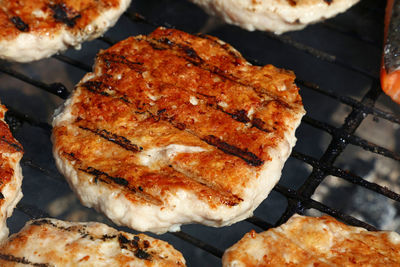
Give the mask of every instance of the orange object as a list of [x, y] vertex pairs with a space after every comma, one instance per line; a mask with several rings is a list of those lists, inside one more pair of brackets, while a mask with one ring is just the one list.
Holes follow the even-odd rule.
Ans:
[[381, 81], [381, 86], [384, 92], [392, 98], [392, 100], [400, 104], [400, 70], [395, 71], [390, 73], [387, 73], [384, 66], [382, 66], [380, 75]]
[[[388, 0], [385, 15], [385, 21], [384, 38], [385, 42], [380, 75], [381, 82], [381, 86], [384, 92], [392, 98], [396, 102], [400, 104], [400, 64], [395, 58], [396, 54], [394, 50], [396, 50], [396, 45], [400, 46], [400, 43], [395, 42], [398, 37], [394, 36], [395, 32], [391, 29], [396, 26], [395, 24], [400, 22], [400, 21], [396, 22], [395, 17], [392, 13], [398, 11], [395, 9], [400, 9], [399, 5], [398, 1], [394, 0]], [[394, 21], [390, 21], [392, 17]]]

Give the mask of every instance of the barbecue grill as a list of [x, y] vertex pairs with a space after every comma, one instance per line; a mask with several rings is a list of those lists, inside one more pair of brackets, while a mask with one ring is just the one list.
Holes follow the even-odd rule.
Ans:
[[14, 134], [24, 147], [25, 153], [22, 163], [24, 176], [23, 187], [24, 196], [8, 223], [11, 233], [18, 231], [29, 219], [48, 216], [66, 220], [85, 221], [100, 221], [125, 231], [135, 231], [115, 226], [101, 214], [81, 206], [64, 179], [56, 169], [51, 151], [51, 118], [54, 111], [68, 96], [74, 86], [91, 67], [96, 53], [129, 36], [149, 33], [158, 26], [173, 27], [192, 33], [200, 32], [216, 36], [236, 48], [253, 64], [271, 64], [295, 71], [307, 114], [297, 132], [298, 142], [284, 168], [282, 177], [269, 196], [257, 209], [253, 217], [229, 227], [215, 228], [198, 225], [183, 226], [180, 232], [161, 235], [156, 237], [167, 241], [183, 253], [189, 266], [219, 266], [223, 251], [237, 241], [249, 230], [263, 231], [283, 223], [295, 213], [313, 215], [328, 214], [348, 224], [363, 227], [369, 230], [400, 230], [400, 129], [400, 107], [380, 91], [379, 73], [385, 1], [363, 0], [345, 13], [327, 21], [308, 27], [304, 30], [277, 36], [271, 33], [259, 32], [248, 32], [237, 27], [223, 24], [207, 15], [198, 7], [184, 0], [134, 0], [129, 10], [122, 16], [117, 25], [99, 39], [84, 44], [79, 51], [71, 50], [51, 58], [27, 64], [0, 62], [0, 100], [9, 108], [6, 118]]

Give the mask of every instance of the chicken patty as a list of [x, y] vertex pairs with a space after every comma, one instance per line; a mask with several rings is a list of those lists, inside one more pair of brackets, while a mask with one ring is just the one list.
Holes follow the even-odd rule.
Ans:
[[216, 15], [222, 18], [226, 23], [237, 25], [245, 29], [252, 31], [256, 30], [269, 31], [279, 34], [289, 31], [298, 30], [302, 29], [308, 25], [326, 19], [330, 18], [346, 10], [358, 2], [360, 0], [190, 0], [203, 8], [212, 15]]
[[53, 134], [54, 154], [58, 168], [65, 176], [83, 204], [101, 211], [116, 223], [128, 226], [137, 230], [161, 233], [167, 231], [178, 231], [181, 224], [202, 223], [211, 226], [226, 226], [251, 216], [254, 210], [267, 196], [279, 179], [284, 163], [296, 141], [295, 131], [304, 113], [302, 102], [292, 72], [269, 65], [263, 67], [251, 65], [231, 46], [214, 37], [202, 35], [192, 35], [176, 30], [160, 28], [147, 36], [131, 37], [98, 54], [93, 73], [88, 73], [79, 83], [62, 110], [58, 111], [53, 122]]
[[180, 252], [176, 250], [168, 243], [142, 234], [135, 235], [128, 233], [116, 230], [104, 224], [92, 222], [86, 223], [68, 222], [55, 219], [45, 218], [29, 221], [21, 231], [11, 236], [7, 242], [0, 247], [0, 263], [2, 267], [21, 266], [80, 266], [93, 267], [124, 266], [138, 267], [143, 266], [150, 267], [163, 266], [167, 267], [174, 266], [185, 266], [185, 260]]
[[31, 1], [27, 0], [0, 0], [0, 59], [21, 62], [28, 62], [45, 58], [71, 47], [80, 48], [80, 44], [85, 41], [94, 39], [103, 34], [106, 30], [114, 25], [122, 13], [126, 10], [131, 0], [64, 0], [60, 1], [40, 0]]
[[242, 239], [227, 250], [223, 256], [223, 267], [275, 266], [387, 266], [400, 266], [400, 237], [398, 233], [385, 231], [371, 232], [359, 227], [354, 227], [346, 225], [329, 216], [325, 216], [317, 218], [295, 215], [284, 224], [279, 227], [258, 234], [254, 231], [247, 233]]

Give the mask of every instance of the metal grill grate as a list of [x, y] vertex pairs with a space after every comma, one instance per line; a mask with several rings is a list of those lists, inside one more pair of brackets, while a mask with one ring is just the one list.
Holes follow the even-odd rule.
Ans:
[[[216, 229], [196, 225], [184, 226], [183, 231], [160, 236], [182, 251], [190, 266], [212, 266], [217, 264], [225, 249], [234, 243], [250, 229], [265, 230], [284, 222], [295, 213], [313, 214], [317, 211], [333, 216], [349, 224], [375, 230], [380, 227], [368, 215], [361, 218], [359, 212], [329, 204], [323, 198], [316, 200], [315, 194], [330, 177], [346, 182], [345, 188], [352, 188], [340, 197], [351, 202], [352, 193], [361, 188], [378, 194], [391, 204], [396, 213], [399, 208], [400, 196], [396, 181], [391, 184], [388, 175], [378, 182], [370, 179], [371, 174], [378, 166], [375, 162], [389, 162], [396, 168], [392, 171], [400, 171], [400, 109], [381, 93], [378, 78], [380, 51], [380, 43], [384, 3], [365, 0], [346, 13], [326, 22], [311, 26], [303, 31], [278, 36], [268, 33], [255, 32], [250, 33], [233, 26], [219, 25], [209, 28], [208, 17], [199, 9], [183, 0], [143, 1], [136, 2], [115, 27], [104, 37], [83, 46], [83, 51], [70, 51], [43, 61], [24, 65], [0, 62], [1, 100], [9, 109], [7, 119], [14, 133], [24, 146], [26, 153], [22, 162], [24, 173], [23, 191], [25, 196], [17, 207], [17, 211], [9, 220], [10, 229], [15, 232], [30, 218], [54, 216], [64, 219], [80, 219], [84, 218], [109, 222], [103, 217], [82, 207], [77, 208], [78, 212], [70, 213], [71, 207], [67, 207], [61, 215], [54, 211], [51, 202], [60, 202], [63, 206], [76, 203], [64, 179], [56, 170], [52, 159], [50, 142], [51, 126], [48, 122], [54, 108], [67, 98], [72, 87], [90, 69], [91, 62], [99, 48], [106, 48], [126, 36], [146, 33], [160, 25], [169, 27], [173, 25], [188, 32], [205, 31], [226, 41], [242, 52], [254, 64], [271, 63], [278, 66], [294, 70], [298, 77], [297, 81], [308, 113], [303, 119], [302, 124], [297, 133], [298, 143], [285, 167], [281, 181], [275, 187], [269, 198], [262, 203], [253, 217], [232, 226]], [[358, 168], [353, 162], [367, 154], [374, 160], [365, 160], [367, 167]], [[367, 35], [360, 25], [352, 25], [348, 22], [358, 20], [373, 26]], [[371, 139], [373, 122], [378, 125], [383, 122], [386, 128], [373, 130], [379, 135]], [[395, 138], [388, 143], [379, 139], [385, 139], [388, 127]], [[329, 45], [328, 41], [318, 41], [319, 36], [338, 41]], [[396, 216], [391, 216], [392, 230], [396, 230]], [[351, 55], [360, 51], [360, 56], [353, 60]], [[340, 187], [330, 187], [328, 193], [336, 190]], [[66, 68], [61, 76], [57, 70]], [[364, 128], [368, 129], [365, 135]]]

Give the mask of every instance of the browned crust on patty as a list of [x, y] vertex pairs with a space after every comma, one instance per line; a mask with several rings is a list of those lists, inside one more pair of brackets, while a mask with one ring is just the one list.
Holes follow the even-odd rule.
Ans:
[[[276, 68], [271, 65], [262, 67], [250, 65], [236, 50], [214, 37], [192, 35], [176, 30], [160, 28], [148, 36], [131, 37], [98, 54], [94, 70], [95, 76], [89, 75], [78, 85], [71, 104], [71, 112], [75, 121], [55, 126], [53, 136], [59, 157], [69, 160], [78, 171], [93, 175], [93, 184], [101, 181], [110, 186], [123, 187], [127, 198], [137, 201], [149, 201], [154, 204], [162, 205], [168, 194], [174, 194], [181, 189], [194, 192], [197, 197], [209, 203], [210, 207], [238, 205], [242, 200], [243, 191], [250, 180], [256, 178], [264, 163], [271, 160], [270, 151], [281, 143], [287, 130], [295, 128], [290, 122], [297, 121], [304, 113], [298, 87], [293, 83], [295, 77], [292, 72]], [[144, 152], [158, 147], [165, 147], [174, 144], [203, 148], [199, 153], [180, 153], [171, 159], [164, 158], [150, 166], [143, 166], [140, 157]]]
[[[56, 33], [66, 26], [72, 32], [78, 32], [82, 30], [94, 20], [105, 10], [119, 6], [119, 0], [101, 0], [97, 1], [93, 0], [67, 0], [61, 1], [37, 0], [33, 1], [25, 0], [14, 1], [10, 0], [1, 0], [0, 17], [0, 40], [3, 39], [9, 40], [13, 39], [22, 32], [50, 36]], [[44, 14], [42, 17], [37, 14]]]
[[400, 262], [400, 237], [397, 233], [381, 231], [375, 232], [366, 231], [365, 229], [346, 225], [329, 216], [325, 216], [317, 218], [296, 215], [283, 225], [258, 234], [253, 231], [249, 232], [239, 241], [225, 252], [223, 259], [223, 266], [398, 266]]
[[[10, 155], [14, 153], [20, 153], [22, 156], [23, 150], [21, 144], [13, 137], [8, 126], [4, 120], [4, 116], [7, 109], [2, 105], [0, 103], [0, 193], [5, 185], [9, 183], [14, 175], [14, 165], [9, 159]], [[1, 196], [0, 199], [1, 203], [4, 199], [4, 196]]]
[[44, 267], [73, 265], [96, 266], [104, 266], [105, 262], [112, 263], [111, 266], [135, 266], [135, 264], [142, 266], [185, 266], [185, 261], [181, 253], [173, 248], [171, 245], [163, 241], [155, 239], [143, 234], [134, 235], [126, 232], [118, 231], [103, 224], [90, 222], [86, 223], [65, 222], [59, 220], [46, 218], [29, 221], [21, 231], [11, 236], [7, 242], [0, 247], [0, 260], [1, 266], [15, 266], [19, 264]]

